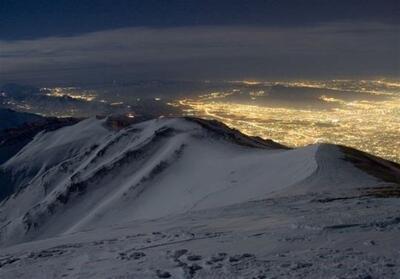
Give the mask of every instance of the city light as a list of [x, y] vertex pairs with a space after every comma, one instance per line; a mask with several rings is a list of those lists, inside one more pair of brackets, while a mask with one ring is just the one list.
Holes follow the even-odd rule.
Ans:
[[[182, 109], [186, 115], [191, 115], [205, 118], [218, 120], [249, 135], [271, 139], [286, 145], [296, 147], [321, 142], [341, 144], [359, 149], [393, 161], [400, 162], [400, 94], [391, 93], [386, 85], [385, 90], [379, 91], [374, 87], [352, 88], [348, 83], [344, 83], [347, 87], [340, 88], [340, 82], [319, 82], [286, 83], [286, 86], [300, 86], [304, 88], [304, 84], [310, 84], [316, 88], [336, 88], [342, 92], [349, 90], [375, 95], [383, 95], [383, 98], [352, 100], [345, 100], [335, 96], [321, 95], [318, 99], [335, 107], [325, 108], [316, 108], [308, 109], [286, 106], [278, 106], [242, 103], [223, 99], [227, 96], [231, 96], [235, 92], [214, 92], [202, 95], [198, 98], [182, 99], [172, 104]], [[358, 84], [370, 84], [381, 85], [382, 81], [375, 82], [367, 81]], [[393, 83], [388, 86], [396, 87], [399, 83]], [[254, 93], [249, 95], [254, 97]]]
[[85, 90], [79, 90], [78, 88], [72, 87], [56, 87], [54, 88], [42, 88], [41, 90], [45, 95], [53, 97], [68, 97], [74, 99], [80, 100], [87, 101], [89, 102], [95, 100], [97, 96], [93, 92]]

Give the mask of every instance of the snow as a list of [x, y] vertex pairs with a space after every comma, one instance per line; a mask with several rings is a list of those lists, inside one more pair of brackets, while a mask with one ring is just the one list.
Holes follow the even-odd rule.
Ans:
[[[396, 278], [400, 271], [400, 266], [398, 245], [399, 222], [393, 214], [397, 212], [400, 204], [398, 199], [357, 199], [340, 202], [323, 203], [311, 202], [307, 197], [297, 196], [288, 198], [277, 198], [219, 208], [204, 210], [152, 220], [138, 220], [122, 225], [79, 232], [38, 241], [29, 242], [2, 249], [0, 259], [2, 266], [0, 273], [0, 278], [159, 278], [160, 271], [169, 273], [172, 278], [264, 278], [340, 278]], [[191, 270], [199, 268], [195, 273], [191, 275]]]
[[394, 198], [382, 199], [364, 194], [368, 189], [391, 184], [368, 173], [345, 160], [346, 155], [339, 146], [321, 144], [295, 149], [285, 149], [273, 144], [246, 137], [223, 126], [185, 118], [162, 118], [131, 125], [116, 131], [106, 126], [106, 121], [93, 118], [52, 132], [41, 134], [1, 167], [12, 172], [17, 192], [0, 204], [0, 277], [40, 278], [44, 275], [50, 278], [167, 278], [168, 274], [173, 278], [260, 278], [273, 277], [326, 278], [335, 277], [354, 278], [368, 274], [393, 278], [398, 264], [397, 234], [400, 227], [398, 219], [398, 200]]

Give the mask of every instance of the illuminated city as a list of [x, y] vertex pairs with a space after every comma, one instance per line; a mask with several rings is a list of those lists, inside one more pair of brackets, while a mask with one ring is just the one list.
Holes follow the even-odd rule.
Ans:
[[[227, 92], [214, 92], [202, 95], [198, 98], [184, 98], [172, 104], [183, 109], [185, 114], [212, 119], [220, 120], [230, 126], [250, 135], [271, 139], [289, 146], [302, 146], [318, 142], [326, 142], [347, 145], [385, 158], [394, 161], [400, 162], [400, 83], [380, 81], [341, 81], [319, 82], [315, 81], [262, 83], [270, 85], [284, 85], [288, 87], [299, 87], [330, 88], [329, 94], [321, 94], [318, 99], [323, 103], [330, 104], [328, 108], [322, 107], [302, 108], [287, 106], [268, 105], [264, 101], [262, 105], [254, 101], [260, 96], [263, 96], [262, 91], [256, 91], [244, 92], [238, 89]], [[340, 98], [332, 94], [332, 89], [342, 92], [360, 92], [365, 93], [365, 97], [357, 100], [348, 100]], [[248, 95], [248, 99], [255, 102], [254, 103], [225, 100], [238, 94]], [[258, 86], [261, 82], [247, 82], [243, 84]]]
[[400, 279], [400, 0], [224, 0], [212, 1], [190, 0], [89, 0], [85, 1], [1, 0], [0, 57], [0, 278], [39, 279], [181, 278], [190, 279], [275, 278]]
[[53, 97], [69, 97], [73, 99], [88, 101], [93, 101], [97, 97], [95, 93], [95, 92], [88, 90], [82, 90], [78, 88], [72, 87], [58, 87], [54, 88], [42, 88], [41, 90], [45, 95]]
[[400, 162], [400, 84], [399, 80], [377, 79], [373, 80], [337, 80], [257, 81], [253, 80], [216, 82], [200, 82], [196, 85], [200, 90], [188, 90], [182, 98], [173, 92], [181, 87], [180, 82], [170, 86], [171, 96], [163, 97], [155, 90], [147, 94], [149, 86], [143, 83], [143, 95], [134, 94], [129, 88], [122, 92], [113, 87], [105, 93], [97, 89], [73, 87], [48, 87], [17, 97], [15, 88], [11, 93], [1, 91], [0, 100], [3, 106], [22, 111], [31, 112], [46, 116], [69, 117], [88, 117], [99, 114], [124, 113], [129, 117], [133, 115], [171, 116], [190, 115], [219, 120], [247, 134], [267, 138], [292, 147], [302, 146], [318, 142], [326, 142], [350, 146], [396, 162]]

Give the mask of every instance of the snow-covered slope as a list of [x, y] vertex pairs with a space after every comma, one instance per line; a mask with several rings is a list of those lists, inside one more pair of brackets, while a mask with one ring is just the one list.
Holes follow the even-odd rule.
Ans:
[[[257, 231], [262, 227], [275, 224], [280, 228], [279, 211], [276, 207], [267, 208], [275, 221], [268, 224], [252, 217], [268, 214], [260, 211], [259, 204], [271, 201], [278, 204], [288, 200], [289, 207], [298, 207], [301, 212], [309, 211], [309, 218], [321, 219], [318, 226], [322, 226], [321, 217], [312, 206], [294, 205], [297, 200], [320, 203], [381, 195], [392, 195], [400, 180], [400, 174], [398, 165], [355, 150], [335, 145], [321, 144], [295, 149], [289, 149], [273, 142], [246, 136], [217, 122], [191, 118], [162, 118], [133, 124], [109, 118], [99, 119], [91, 118], [74, 125], [38, 135], [16, 155], [1, 166], [16, 192], [0, 203], [0, 244], [4, 247], [35, 240], [39, 241], [8, 248], [11, 253], [23, 251], [26, 244], [32, 250], [49, 244], [108, 238], [117, 235], [124, 238], [139, 226], [145, 228], [150, 221], [156, 227], [168, 228], [173, 224], [186, 224], [194, 230], [204, 226], [213, 228], [212, 233], [230, 228], [238, 233], [247, 226], [249, 230]], [[293, 225], [296, 218], [292, 216], [284, 221]], [[216, 220], [206, 223], [208, 217]], [[189, 220], [199, 220], [196, 225]], [[282, 215], [286, 212], [281, 204]]]
[[[80, 119], [68, 118], [62, 118], [42, 117], [34, 114], [17, 112], [15, 111], [0, 108], [0, 165], [7, 161], [33, 139], [35, 135], [42, 131], [52, 131], [64, 126], [76, 124]], [[0, 169], [0, 202], [13, 191], [11, 183], [8, 180], [8, 175], [4, 173], [2, 169]]]
[[275, 143], [247, 137], [218, 123], [188, 118], [162, 118], [115, 129], [107, 119], [91, 118], [72, 126], [63, 128], [53, 132], [40, 134], [2, 167], [9, 175], [16, 192], [1, 204], [1, 244], [6, 245], [34, 239], [43, 238], [140, 219], [152, 219], [194, 210], [213, 208], [267, 198], [273, 196], [284, 196], [309, 192], [350, 191], [355, 188], [375, 186], [381, 182], [377, 178], [362, 171], [343, 159], [345, 154], [338, 146], [324, 145], [315, 145], [297, 149], [287, 149]]

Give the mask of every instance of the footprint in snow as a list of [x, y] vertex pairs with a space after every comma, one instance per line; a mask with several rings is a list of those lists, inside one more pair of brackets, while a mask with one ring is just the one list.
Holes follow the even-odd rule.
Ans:
[[169, 272], [160, 270], [157, 270], [156, 273], [157, 277], [160, 278], [170, 278], [171, 276], [171, 274]]
[[179, 258], [188, 252], [188, 250], [186, 249], [182, 249], [174, 251], [173, 256], [174, 259], [178, 259]]
[[189, 255], [188, 257], [187, 255], [187, 260], [190, 261], [198, 261], [202, 259], [202, 256], [198, 255]]
[[119, 258], [123, 260], [138, 260], [146, 256], [146, 254], [142, 252], [139, 252], [135, 251], [137, 252], [133, 252], [129, 254], [128, 254], [124, 252], [120, 252], [119, 254]]

